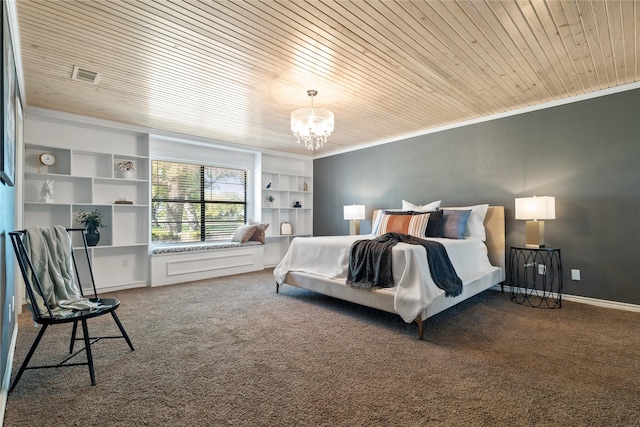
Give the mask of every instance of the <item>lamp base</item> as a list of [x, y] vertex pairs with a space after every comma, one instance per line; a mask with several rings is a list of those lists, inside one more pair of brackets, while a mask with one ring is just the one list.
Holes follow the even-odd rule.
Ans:
[[349, 223], [350, 231], [350, 235], [360, 235], [360, 220], [350, 220]]
[[525, 247], [532, 248], [540, 248], [545, 247], [544, 226], [544, 221], [526, 221], [526, 242]]

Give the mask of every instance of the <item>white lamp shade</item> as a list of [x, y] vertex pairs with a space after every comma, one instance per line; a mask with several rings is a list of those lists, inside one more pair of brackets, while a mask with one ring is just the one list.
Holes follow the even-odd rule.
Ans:
[[344, 220], [360, 220], [365, 219], [365, 205], [345, 205], [344, 208]]
[[540, 220], [555, 219], [555, 197], [543, 196], [538, 197], [534, 196], [535, 197], [515, 198], [515, 218], [519, 220]]
[[312, 133], [329, 136], [334, 129], [334, 114], [329, 110], [322, 108], [303, 108], [293, 111], [291, 114], [291, 129], [294, 134], [299, 134], [304, 136], [308, 136]]

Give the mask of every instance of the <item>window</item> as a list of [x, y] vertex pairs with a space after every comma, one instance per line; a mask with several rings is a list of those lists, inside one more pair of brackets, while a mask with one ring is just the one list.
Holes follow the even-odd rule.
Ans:
[[152, 161], [152, 199], [151, 204], [152, 242], [160, 243], [187, 242], [207, 242], [231, 239], [237, 227], [244, 224], [247, 216], [247, 171], [243, 170], [194, 164], [159, 161]]

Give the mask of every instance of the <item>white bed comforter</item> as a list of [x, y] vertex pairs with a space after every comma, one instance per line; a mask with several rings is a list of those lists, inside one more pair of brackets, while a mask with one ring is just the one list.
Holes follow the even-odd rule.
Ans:
[[[346, 281], [350, 248], [354, 241], [362, 239], [373, 239], [374, 235], [344, 236], [298, 237], [293, 240], [286, 255], [274, 270], [274, 277], [279, 284], [283, 284], [288, 271], [301, 272]], [[436, 286], [431, 277], [424, 247], [405, 243], [398, 243], [392, 250], [393, 275], [395, 284], [394, 306], [397, 313], [407, 322], [412, 322], [435, 298], [445, 292]], [[498, 269], [490, 264], [485, 243], [475, 237], [459, 240], [432, 238], [444, 245], [457, 274], [465, 285], [474, 281]]]

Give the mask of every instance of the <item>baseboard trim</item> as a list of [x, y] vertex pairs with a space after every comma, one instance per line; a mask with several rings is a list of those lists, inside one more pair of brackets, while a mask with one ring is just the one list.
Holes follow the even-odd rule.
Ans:
[[[636, 312], [640, 312], [640, 305], [600, 299], [568, 294], [562, 294], [562, 300], [580, 303], [602, 307], [615, 309]], [[489, 289], [500, 291], [502, 290], [501, 285], [497, 284]], [[505, 289], [510, 293], [510, 286], [504, 285]]]
[[7, 365], [5, 368], [0, 395], [0, 427], [2, 427], [3, 423], [7, 400], [11, 377], [14, 353], [16, 342], [17, 342], [18, 328], [17, 322], [15, 322], [11, 341], [10, 348], [7, 359]]
[[640, 312], [640, 305], [599, 299], [581, 296], [573, 295], [567, 295], [563, 294], [562, 296], [563, 300], [587, 304], [603, 307], [616, 309], [635, 312]]

